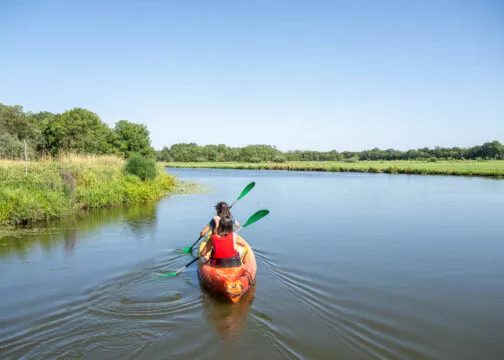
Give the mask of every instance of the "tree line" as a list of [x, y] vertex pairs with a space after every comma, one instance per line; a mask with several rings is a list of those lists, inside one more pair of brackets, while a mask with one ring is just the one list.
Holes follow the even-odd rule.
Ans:
[[25, 157], [25, 143], [29, 158], [37, 158], [43, 156], [54, 156], [61, 152], [67, 152], [91, 154], [112, 154], [127, 157], [135, 153], [145, 156], [154, 156], [154, 150], [150, 144], [149, 132], [145, 125], [130, 122], [126, 120], [119, 120], [112, 129], [100, 119], [98, 115], [86, 109], [76, 108], [57, 114], [46, 112], [31, 113], [23, 111], [22, 105], [11, 106], [0, 104], [0, 158], [11, 159], [20, 159]]
[[449, 148], [439, 147], [401, 151], [392, 149], [382, 150], [377, 148], [358, 152], [345, 151], [341, 152], [334, 150], [328, 152], [299, 150], [283, 152], [271, 145], [250, 145], [242, 147], [229, 147], [223, 144], [201, 146], [194, 143], [179, 143], [155, 152], [151, 145], [150, 134], [146, 126], [125, 120], [119, 120], [112, 129], [100, 119], [98, 115], [86, 109], [76, 108], [57, 114], [46, 112], [33, 113], [24, 111], [20, 105], [11, 106], [0, 104], [0, 158], [19, 159], [24, 157], [26, 142], [30, 158], [36, 158], [44, 155], [53, 156], [61, 152], [97, 154], [113, 154], [128, 157], [135, 153], [149, 157], [155, 156], [156, 160], [168, 162], [251, 162], [320, 161], [396, 160], [420, 160], [453, 159], [457, 160], [470, 159], [504, 159], [504, 145], [497, 141], [487, 142], [481, 145], [467, 148], [453, 147]]
[[299, 150], [283, 152], [270, 145], [251, 145], [239, 148], [228, 147], [224, 144], [200, 146], [194, 143], [183, 143], [175, 144], [170, 147], [165, 147], [160, 151], [156, 151], [156, 157], [158, 161], [175, 162], [272, 162], [299, 161], [346, 161], [350, 162], [361, 160], [428, 160], [433, 161], [437, 160], [492, 159], [504, 159], [504, 145], [496, 141], [468, 148], [451, 147], [453, 148], [435, 147], [434, 149], [426, 148], [414, 150], [401, 151], [392, 149], [382, 150], [376, 148], [358, 152], [345, 151], [341, 152], [334, 150], [326, 152], [316, 151], [303, 151]]

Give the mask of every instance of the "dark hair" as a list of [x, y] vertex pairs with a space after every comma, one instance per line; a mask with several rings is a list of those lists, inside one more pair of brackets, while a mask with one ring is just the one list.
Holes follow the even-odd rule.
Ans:
[[233, 219], [231, 215], [227, 214], [220, 216], [220, 220], [219, 225], [217, 231], [217, 235], [220, 236], [224, 236], [228, 234], [233, 232]]
[[227, 214], [231, 215], [230, 214], [229, 205], [225, 202], [219, 202], [215, 207], [218, 216], [220, 217]]

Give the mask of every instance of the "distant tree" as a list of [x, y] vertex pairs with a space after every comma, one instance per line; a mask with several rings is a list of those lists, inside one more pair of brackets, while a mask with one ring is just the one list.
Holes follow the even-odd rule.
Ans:
[[0, 158], [7, 159], [19, 159], [23, 158], [24, 154], [24, 143], [17, 138], [9, 134], [0, 132]]
[[27, 115], [23, 111], [23, 107], [18, 105], [12, 106], [7, 106], [0, 103], [0, 134], [9, 134], [20, 140], [28, 139], [33, 140], [39, 140], [41, 136], [39, 129], [31, 123]]
[[34, 157], [38, 148], [42, 146], [44, 139], [39, 129], [30, 122], [29, 118], [20, 105], [10, 106], [0, 104], [0, 158], [16, 159], [24, 157], [26, 143], [27, 152], [30, 158]]
[[504, 159], [504, 146], [497, 141], [492, 141], [494, 142], [489, 142], [485, 143], [480, 147], [478, 153], [477, 151], [476, 156], [482, 157], [490, 159]]
[[286, 159], [284, 156], [278, 155], [273, 158], [273, 162], [279, 163], [283, 163], [287, 160]]
[[44, 135], [51, 122], [53, 121], [56, 114], [44, 111], [45, 112], [32, 113], [27, 116], [32, 125], [36, 127], [39, 131], [41, 135], [41, 140], [37, 144], [36, 150], [42, 153], [47, 151], [47, 141]]
[[156, 151], [156, 159], [157, 161], [161, 161], [168, 162], [173, 161], [169, 148], [165, 146], [161, 151]]
[[154, 156], [154, 149], [151, 147], [150, 142], [149, 131], [145, 125], [133, 123], [126, 120], [121, 120], [116, 123], [113, 131], [115, 135], [115, 145], [119, 152], [120, 153], [127, 157], [134, 153], [140, 154], [144, 156]]

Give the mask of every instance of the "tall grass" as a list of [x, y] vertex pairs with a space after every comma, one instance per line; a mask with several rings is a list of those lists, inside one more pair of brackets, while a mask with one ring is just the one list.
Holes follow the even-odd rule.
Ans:
[[123, 159], [113, 156], [77, 155], [67, 154], [54, 159], [48, 158], [28, 164], [28, 175], [25, 177], [25, 165], [24, 161], [0, 160], [0, 223], [23, 223], [61, 217], [70, 214], [83, 208], [90, 208], [110, 206], [127, 203], [146, 202], [156, 200], [175, 188], [175, 180], [158, 165], [156, 176], [151, 180], [142, 181], [139, 177], [126, 173], [123, 169], [124, 163]]
[[454, 160], [450, 161], [438, 161], [434, 162], [424, 161], [367, 161], [345, 162], [322, 161], [320, 162], [308, 162], [302, 161], [279, 163], [247, 163], [225, 162], [181, 163], [170, 162], [164, 164], [168, 167], [195, 168], [251, 169], [268, 170], [311, 171], [348, 172], [358, 172], [402, 174], [443, 175], [478, 176], [504, 178], [504, 160], [474, 161], [476, 160]]

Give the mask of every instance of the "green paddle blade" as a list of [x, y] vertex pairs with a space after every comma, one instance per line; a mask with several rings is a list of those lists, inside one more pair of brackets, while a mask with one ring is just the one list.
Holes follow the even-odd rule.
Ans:
[[177, 275], [177, 273], [175, 272], [172, 272], [168, 273], [155, 273], [156, 276], [163, 277], [173, 277]]
[[251, 189], [255, 186], [255, 182], [251, 182], [246, 186], [237, 199], [237, 201], [239, 200], [249, 193]]
[[187, 253], [192, 253], [192, 246], [189, 246], [185, 248], [180, 252]]
[[259, 220], [269, 214], [269, 211], [265, 209], [258, 211], [251, 216], [242, 227], [246, 227]]

